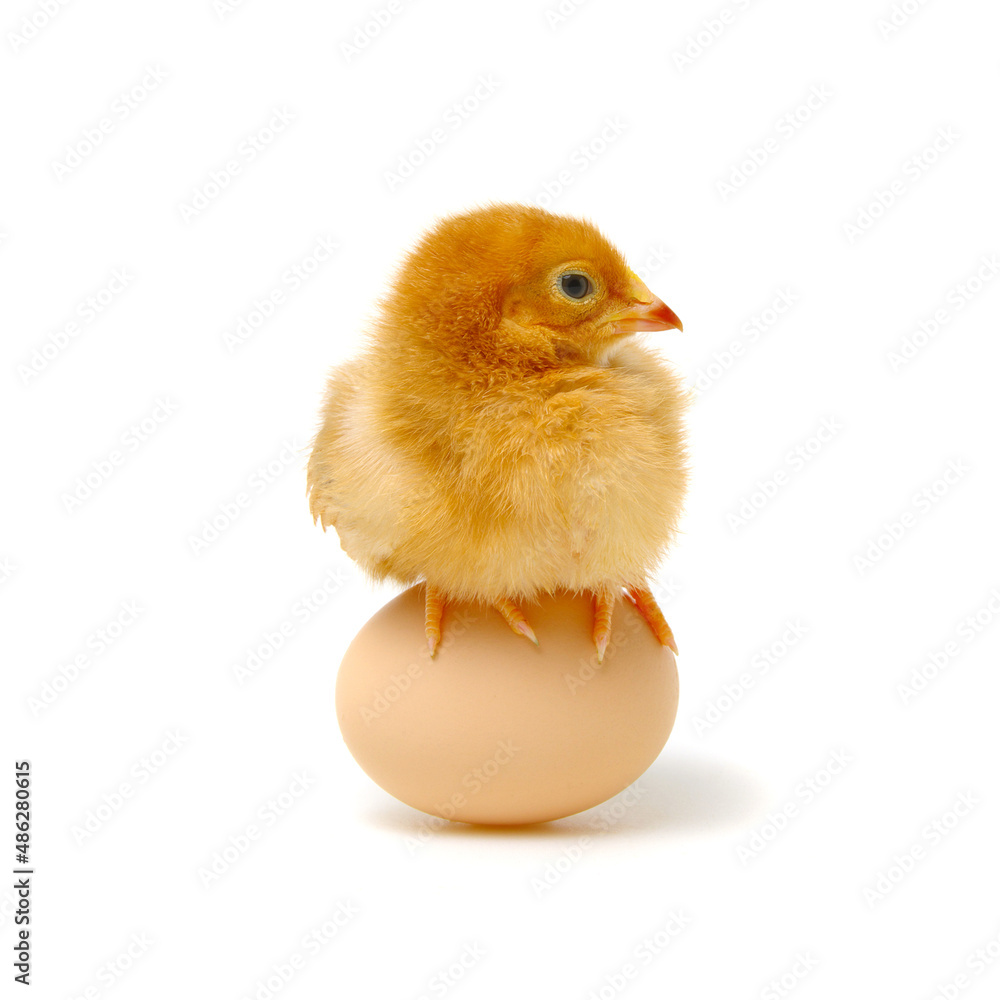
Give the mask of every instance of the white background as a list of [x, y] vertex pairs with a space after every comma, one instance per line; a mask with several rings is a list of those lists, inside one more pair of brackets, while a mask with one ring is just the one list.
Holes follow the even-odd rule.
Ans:
[[[1000, 588], [997, 363], [997, 39], [1000, 11], [985, 0], [881, 2], [613, 3], [487, 5], [441, 0], [397, 3], [380, 27], [368, 2], [90, 3], [5, 5], [0, 86], [5, 98], [0, 257], [2, 328], [3, 756], [10, 802], [15, 758], [33, 764], [33, 995], [47, 997], [683, 997], [991, 997], [999, 986], [997, 719]], [[694, 476], [684, 534], [657, 581], [677, 592], [665, 609], [680, 643], [681, 708], [671, 741], [628, 803], [525, 830], [438, 829], [372, 784], [343, 747], [332, 707], [337, 664], [359, 625], [397, 591], [372, 588], [307, 514], [304, 465], [327, 369], [351, 354], [392, 265], [434, 218], [490, 200], [519, 200], [593, 218], [686, 324], [654, 342], [700, 392], [690, 417]], [[198, 876], [255, 822], [263, 834], [214, 882]], [[12, 890], [0, 889], [5, 981], [11, 976]], [[300, 783], [309, 785], [271, 826], [268, 802]], [[13, 810], [3, 809], [4, 869], [13, 867]], [[252, 310], [277, 287], [288, 293], [264, 323]], [[271, 657], [242, 684], [235, 671], [258, 649]], [[281, 282], [293, 267], [312, 273], [297, 289]], [[325, 261], [311, 259], [321, 237], [338, 245]], [[367, 45], [345, 49], [368, 23]], [[77, 480], [97, 485], [76, 503]], [[213, 518], [219, 535], [198, 546]]]

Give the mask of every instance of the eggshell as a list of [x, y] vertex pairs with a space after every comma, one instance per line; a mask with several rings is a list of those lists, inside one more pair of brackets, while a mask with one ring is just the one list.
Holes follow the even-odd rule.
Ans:
[[424, 635], [424, 587], [418, 584], [389, 602], [363, 626], [343, 657], [336, 684], [337, 715], [345, 743], [360, 766], [384, 790], [418, 810], [450, 820], [493, 825], [536, 823], [564, 817], [600, 804], [638, 779], [662, 751], [673, 726], [678, 704], [678, 677], [673, 653], [660, 645], [633, 605], [623, 597], [614, 608], [611, 638], [602, 664], [598, 664], [592, 639], [592, 598], [563, 592], [520, 605], [540, 641], [538, 646], [513, 632], [494, 608], [459, 602], [445, 606], [442, 644], [431, 660]]

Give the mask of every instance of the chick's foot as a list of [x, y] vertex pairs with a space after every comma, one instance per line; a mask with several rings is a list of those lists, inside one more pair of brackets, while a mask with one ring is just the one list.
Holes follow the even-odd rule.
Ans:
[[[677, 655], [678, 649], [672, 632], [650, 590], [646, 587], [628, 586], [624, 590], [662, 645], [669, 647]], [[613, 609], [619, 593], [616, 588], [607, 587], [594, 592], [594, 615], [592, 636], [597, 652], [598, 663], [602, 662], [609, 642]], [[425, 635], [432, 658], [441, 640], [441, 624], [445, 601], [444, 592], [427, 583], [425, 601]], [[513, 631], [538, 645], [538, 640], [523, 613], [514, 602], [507, 598], [494, 603], [494, 607], [499, 611]]]
[[676, 656], [679, 652], [672, 632], [650, 590], [646, 587], [634, 586], [626, 586], [626, 592], [661, 644], [669, 647]]

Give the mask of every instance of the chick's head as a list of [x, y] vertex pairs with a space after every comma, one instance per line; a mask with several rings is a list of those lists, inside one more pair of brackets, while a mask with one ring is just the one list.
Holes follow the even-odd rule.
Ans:
[[575, 363], [604, 364], [626, 336], [644, 331], [682, 328], [680, 320], [632, 271], [621, 254], [589, 221], [557, 215], [533, 206], [494, 205], [446, 219], [426, 235], [403, 264], [395, 285], [384, 303], [391, 327], [421, 338], [443, 352], [486, 365], [529, 366]]

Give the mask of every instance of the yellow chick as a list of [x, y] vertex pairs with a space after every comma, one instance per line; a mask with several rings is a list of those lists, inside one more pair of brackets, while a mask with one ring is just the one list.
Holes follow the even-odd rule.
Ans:
[[593, 638], [601, 661], [608, 643], [613, 605], [624, 590], [662, 643], [677, 651], [673, 636], [647, 585], [677, 528], [688, 479], [682, 421], [688, 394], [678, 377], [632, 335], [682, 327], [679, 318], [630, 270], [622, 256], [589, 221], [556, 215], [536, 207], [500, 203], [445, 219], [425, 235], [403, 262], [385, 297], [363, 353], [332, 372], [308, 466], [309, 503], [314, 520], [336, 528], [343, 549], [375, 581], [426, 582], [426, 637], [432, 656], [440, 640], [443, 609], [449, 600], [486, 602], [497, 609], [515, 631], [538, 643], [519, 605], [556, 588], [594, 594]]

